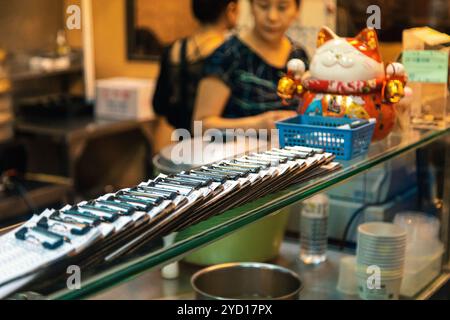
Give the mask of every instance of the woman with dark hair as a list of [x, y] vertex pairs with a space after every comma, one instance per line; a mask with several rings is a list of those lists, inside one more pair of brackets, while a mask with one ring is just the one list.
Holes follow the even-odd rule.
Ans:
[[217, 49], [205, 65], [205, 76], [200, 83], [195, 108], [194, 119], [203, 121], [203, 128], [232, 129], [236, 128], [245, 129], [273, 129], [276, 121], [295, 115], [298, 105], [298, 101], [291, 101], [289, 105], [285, 106], [277, 95], [277, 84], [280, 78], [286, 71], [287, 62], [291, 59], [298, 58], [304, 61], [307, 67], [308, 59], [304, 50], [296, 47], [284, 34], [299, 15], [300, 0], [250, 0], [251, 10], [255, 20], [254, 27], [246, 32], [232, 37]]
[[159, 117], [156, 131], [155, 148], [156, 152], [169, 143], [172, 131], [179, 128], [191, 130], [193, 108], [198, 85], [203, 73], [204, 62], [226, 39], [227, 32], [236, 26], [238, 14], [238, 0], [192, 0], [192, 11], [200, 25], [196, 32], [188, 38], [180, 39], [164, 50], [161, 60], [161, 67], [153, 102], [154, 111]]

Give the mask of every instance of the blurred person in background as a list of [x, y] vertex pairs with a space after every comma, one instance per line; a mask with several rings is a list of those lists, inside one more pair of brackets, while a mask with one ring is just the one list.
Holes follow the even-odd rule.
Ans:
[[298, 100], [290, 101], [289, 105], [284, 105], [277, 94], [277, 84], [280, 78], [286, 71], [287, 62], [291, 59], [298, 58], [304, 61], [307, 68], [308, 62], [307, 55], [303, 49], [295, 47], [285, 34], [289, 27], [299, 15], [300, 0], [250, 0], [251, 10], [255, 20], [253, 28], [241, 34], [233, 36], [222, 45], [208, 60], [205, 65], [205, 76], [200, 83], [195, 106], [194, 119], [202, 121], [203, 130], [214, 128], [223, 130], [231, 128], [250, 129], [271, 129], [275, 127], [275, 122], [296, 115], [295, 111], [298, 107]]
[[202, 77], [205, 60], [225, 41], [228, 33], [236, 26], [239, 12], [238, 0], [192, 0], [192, 12], [200, 25], [196, 32], [188, 38], [180, 39], [164, 50], [161, 60], [160, 72], [153, 101], [154, 110], [158, 117], [158, 122], [155, 132], [156, 138], [154, 148], [155, 153], [165, 146], [171, 143], [171, 135], [174, 129], [184, 129], [191, 130], [193, 110], [198, 84]]

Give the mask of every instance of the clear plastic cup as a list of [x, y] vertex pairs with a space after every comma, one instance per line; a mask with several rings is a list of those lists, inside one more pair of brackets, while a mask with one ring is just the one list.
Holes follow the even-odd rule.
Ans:
[[405, 212], [395, 215], [394, 223], [405, 230], [407, 234], [407, 243], [405, 255], [404, 271], [405, 273], [401, 291], [403, 295], [411, 297], [421, 290], [437, 276], [441, 270], [441, 258], [444, 251], [443, 245], [439, 239], [440, 223], [439, 219], [433, 216], [418, 212]]
[[358, 295], [358, 282], [356, 270], [356, 256], [348, 256], [350, 257], [345, 257], [340, 260], [339, 278], [338, 281], [337, 290], [347, 295]]
[[430, 255], [430, 252], [434, 252], [438, 250], [441, 245], [439, 239], [440, 221], [435, 217], [418, 212], [405, 212], [395, 215], [394, 223], [405, 230], [407, 234], [407, 250], [408, 256], [412, 256], [417, 257]]
[[407, 232], [408, 240], [412, 242], [416, 242], [420, 241], [424, 239], [435, 239], [439, 237], [440, 223], [439, 219], [435, 217], [418, 212], [404, 212], [396, 215], [394, 220], [394, 224], [399, 226], [403, 228]]

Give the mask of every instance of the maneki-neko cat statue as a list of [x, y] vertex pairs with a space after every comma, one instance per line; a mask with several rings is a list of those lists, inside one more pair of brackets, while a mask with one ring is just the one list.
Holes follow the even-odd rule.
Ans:
[[319, 33], [317, 43], [317, 50], [311, 62], [310, 70], [305, 73], [305, 65], [300, 59], [289, 60], [287, 75], [280, 80], [278, 86], [278, 94], [284, 100], [300, 97], [302, 102], [298, 109], [301, 114], [334, 117], [344, 117], [366, 119], [375, 118], [377, 121], [373, 140], [380, 140], [387, 136], [394, 127], [396, 117], [395, 106], [404, 96], [404, 89], [407, 79], [403, 65], [399, 63], [391, 63], [385, 68], [380, 55], [377, 35], [374, 29], [365, 29], [354, 38], [341, 38], [324, 26]]

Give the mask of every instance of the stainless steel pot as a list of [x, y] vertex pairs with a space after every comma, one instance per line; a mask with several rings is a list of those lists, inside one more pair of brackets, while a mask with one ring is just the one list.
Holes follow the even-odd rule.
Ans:
[[213, 266], [202, 270], [193, 275], [191, 279], [191, 284], [195, 291], [197, 299], [204, 300], [248, 300], [259, 299], [263, 300], [267, 299], [274, 300], [293, 300], [298, 299], [302, 286], [302, 282], [296, 273], [284, 268], [274, 265], [259, 263], [230, 263]]

